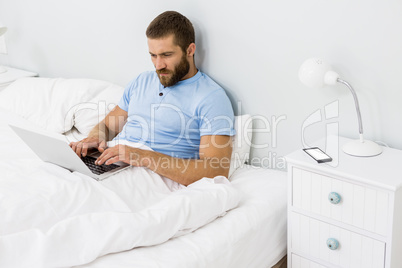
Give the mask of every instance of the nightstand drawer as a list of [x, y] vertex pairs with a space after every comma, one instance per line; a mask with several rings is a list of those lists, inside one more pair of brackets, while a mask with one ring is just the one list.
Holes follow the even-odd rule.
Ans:
[[292, 266], [289, 268], [327, 268], [327, 267], [314, 262], [307, 259], [301, 257], [295, 254], [292, 254], [291, 259]]
[[388, 192], [350, 183], [312, 172], [293, 167], [292, 172], [292, 206], [313, 213], [375, 233], [385, 236], [387, 235], [389, 203], [389, 196]]
[[291, 230], [291, 244], [292, 252], [305, 256], [317, 259], [327, 263], [342, 267], [365, 268], [383, 268], [385, 260], [385, 243], [350, 231], [312, 218], [293, 212], [290, 218]]

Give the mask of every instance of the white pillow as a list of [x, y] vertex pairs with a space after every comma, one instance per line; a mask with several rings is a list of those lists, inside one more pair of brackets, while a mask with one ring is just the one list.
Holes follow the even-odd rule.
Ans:
[[[98, 115], [98, 110], [93, 110], [102, 100], [107, 108], [112, 103], [116, 104], [119, 99], [122, 95], [124, 89], [108, 82], [90, 79], [36, 78], [31, 77], [18, 79], [4, 90], [0, 92], [0, 107], [13, 112], [47, 130], [60, 133], [64, 133], [68, 131], [76, 124], [76, 128], [81, 132], [86, 133], [90, 127], [88, 124], [93, 124], [93, 117]], [[91, 107], [92, 109], [83, 109], [83, 107]], [[75, 117], [79, 117], [79, 121], [77, 121]], [[105, 113], [105, 111], [100, 112]]]
[[251, 144], [252, 134], [252, 119], [251, 115], [247, 114], [245, 115], [235, 116], [235, 120], [234, 124], [235, 124], [236, 135], [232, 137], [232, 141], [233, 147], [230, 166], [229, 174], [228, 178], [233, 174], [235, 170], [242, 166], [249, 160], [249, 156]]
[[76, 108], [74, 114], [74, 125], [77, 130], [81, 133], [87, 136], [94, 126], [104, 119], [107, 114], [117, 105], [124, 92], [124, 89], [125, 88], [111, 84], [93, 98], [91, 101], [79, 104]]

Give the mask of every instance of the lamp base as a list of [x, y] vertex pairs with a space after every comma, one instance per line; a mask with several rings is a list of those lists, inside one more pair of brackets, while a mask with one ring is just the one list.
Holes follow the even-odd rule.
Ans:
[[345, 144], [342, 148], [342, 150], [347, 154], [354, 156], [369, 157], [378, 155], [382, 153], [382, 147], [377, 144], [377, 143], [367, 140], [355, 140]]
[[0, 74], [3, 73], [7, 72], [8, 71], [5, 67], [1, 66], [0, 67]]

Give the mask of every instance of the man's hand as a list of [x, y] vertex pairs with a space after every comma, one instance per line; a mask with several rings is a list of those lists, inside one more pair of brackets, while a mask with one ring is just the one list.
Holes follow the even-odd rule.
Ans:
[[69, 144], [70, 146], [73, 150], [79, 157], [83, 156], [85, 157], [88, 153], [88, 149], [95, 148], [100, 152], [102, 153], [105, 151], [107, 144], [106, 145], [106, 140], [102, 139], [102, 140], [96, 137], [89, 137], [77, 142], [72, 142]]
[[229, 172], [232, 149], [232, 142], [230, 136], [220, 135], [205, 135], [201, 137], [200, 150], [200, 159], [185, 159], [173, 157], [168, 155], [153, 151], [135, 148], [125, 145], [119, 145], [106, 149], [96, 161], [95, 164], [100, 165], [104, 164], [109, 165], [119, 161], [138, 167], [145, 167], [162, 176], [166, 177], [186, 186], [204, 177], [211, 178], [221, 175], [227, 177]]
[[145, 158], [143, 158], [143, 154], [144, 150], [143, 150], [125, 145], [116, 145], [116, 146], [106, 149], [98, 158], [95, 162], [95, 164], [100, 165], [104, 164], [109, 165], [119, 161], [135, 166], [148, 166], [147, 162]]
[[88, 153], [88, 149], [94, 148], [102, 153], [106, 150], [107, 146], [107, 141], [113, 139], [122, 129], [126, 121], [128, 116], [126, 111], [122, 110], [119, 106], [116, 106], [105, 118], [90, 131], [87, 138], [77, 142], [71, 142], [70, 146], [79, 157], [83, 156], [85, 157]]

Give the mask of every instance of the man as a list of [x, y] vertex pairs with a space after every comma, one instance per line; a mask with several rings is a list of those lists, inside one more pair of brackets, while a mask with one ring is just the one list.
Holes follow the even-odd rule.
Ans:
[[[128, 85], [118, 105], [90, 133], [87, 138], [70, 144], [73, 150], [80, 156], [85, 156], [90, 148], [96, 148], [102, 153], [96, 161], [98, 165], [104, 164], [108, 165], [120, 161], [136, 166], [146, 167], [157, 173], [183, 185], [188, 185], [204, 177], [227, 176], [229, 171], [230, 161], [232, 149], [231, 138], [234, 134], [233, 124], [234, 116], [230, 102], [223, 89], [210, 78], [195, 67], [194, 56], [196, 50], [194, 29], [190, 21], [178, 12], [168, 11], [161, 14], [152, 21], [148, 27], [146, 33], [148, 40], [149, 53], [157, 72], [143, 72]], [[141, 143], [153, 149], [153, 151], [140, 149], [125, 145], [117, 145], [106, 149], [106, 141], [113, 139]]]

